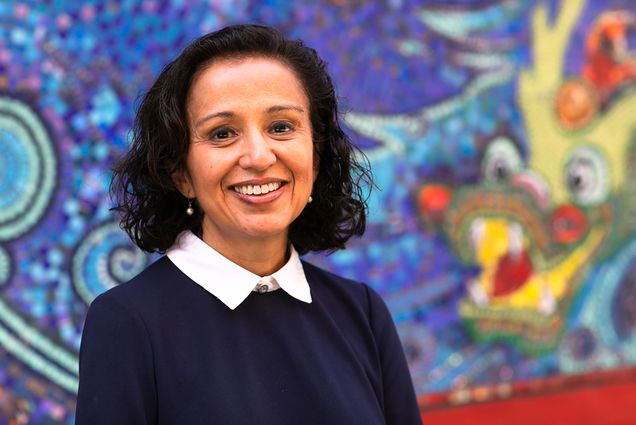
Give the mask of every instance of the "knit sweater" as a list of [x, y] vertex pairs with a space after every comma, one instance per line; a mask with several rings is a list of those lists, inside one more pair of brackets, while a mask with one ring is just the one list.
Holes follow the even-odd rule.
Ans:
[[304, 271], [310, 285], [313, 302], [307, 305], [281, 290], [261, 294], [253, 293], [233, 311], [186, 276], [166, 257], [162, 257], [134, 279], [102, 294], [91, 304], [85, 324], [80, 355], [80, 382], [75, 425], [197, 425], [201, 424], [264, 425], [413, 425], [421, 423], [412, 384], [402, 348], [389, 312], [380, 297], [366, 285], [347, 280], [303, 262]]

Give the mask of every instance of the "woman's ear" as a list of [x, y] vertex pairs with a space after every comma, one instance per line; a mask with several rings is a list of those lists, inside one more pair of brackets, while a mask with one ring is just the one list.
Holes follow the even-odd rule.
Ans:
[[187, 169], [183, 168], [172, 173], [171, 178], [177, 188], [182, 195], [188, 199], [195, 198], [195, 194], [189, 173], [188, 173]]

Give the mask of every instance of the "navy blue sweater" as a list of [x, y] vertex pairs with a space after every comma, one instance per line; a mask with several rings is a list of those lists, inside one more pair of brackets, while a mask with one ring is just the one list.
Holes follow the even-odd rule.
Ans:
[[103, 293], [91, 304], [85, 324], [80, 355], [80, 381], [75, 425], [196, 425], [200, 424], [273, 425], [408, 425], [421, 423], [411, 380], [401, 345], [389, 313], [380, 297], [365, 285], [343, 279], [307, 263], [302, 263], [311, 289], [313, 301], [310, 305], [297, 300], [280, 290], [263, 294], [253, 293], [233, 311], [181, 272], [167, 257], [163, 257], [131, 281]]

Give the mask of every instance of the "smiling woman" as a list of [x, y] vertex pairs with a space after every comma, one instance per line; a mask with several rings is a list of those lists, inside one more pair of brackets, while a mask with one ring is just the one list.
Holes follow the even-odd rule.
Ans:
[[338, 277], [300, 260], [299, 253], [342, 249], [348, 239], [364, 232], [366, 210], [360, 183], [371, 184], [367, 170], [355, 160], [353, 145], [340, 127], [333, 85], [322, 60], [300, 41], [289, 40], [273, 28], [239, 24], [199, 38], [166, 67], [144, 98], [136, 117], [132, 147], [116, 168], [112, 188], [124, 228], [141, 249], [167, 253], [135, 278], [98, 296], [89, 309], [82, 340], [76, 424], [87, 424], [361, 424], [420, 424], [419, 414], [406, 361], [391, 316], [379, 296], [366, 285]]
[[318, 160], [314, 161], [308, 97], [293, 71], [279, 61], [262, 57], [249, 57], [242, 59], [219, 59], [195, 74], [186, 106], [191, 139], [185, 168], [174, 173], [173, 178], [180, 192], [189, 199], [195, 199], [203, 211], [202, 228], [202, 239], [224, 256], [256, 274], [264, 275], [273, 273], [284, 265], [289, 226], [302, 212], [309, 200], [318, 169]]

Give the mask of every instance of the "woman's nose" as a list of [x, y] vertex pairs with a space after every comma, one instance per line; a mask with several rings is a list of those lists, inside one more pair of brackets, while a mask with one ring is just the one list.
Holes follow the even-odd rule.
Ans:
[[245, 139], [244, 149], [239, 160], [239, 164], [242, 168], [258, 170], [260, 171], [268, 168], [276, 162], [276, 155], [272, 150], [270, 145], [271, 141], [264, 135], [259, 132], [251, 132]]

